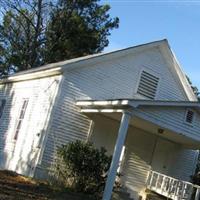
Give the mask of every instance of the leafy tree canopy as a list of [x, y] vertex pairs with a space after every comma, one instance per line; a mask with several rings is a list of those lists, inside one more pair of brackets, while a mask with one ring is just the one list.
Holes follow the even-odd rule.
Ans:
[[49, 62], [53, 62], [65, 59], [77, 57], [100, 52], [109, 44], [108, 37], [110, 34], [110, 30], [118, 27], [119, 18], [111, 19], [108, 13], [110, 6], [106, 5], [101, 5], [97, 4], [98, 0], [60, 0], [55, 8], [51, 14], [50, 21], [48, 25], [46, 34], [47, 38], [46, 49], [46, 60]]
[[118, 28], [119, 20], [118, 18], [111, 18], [109, 14], [110, 6], [108, 5], [101, 5], [98, 0], [16, 0], [0, 0], [0, 8], [2, 19], [0, 22], [0, 76], [2, 76], [18, 71], [39, 66], [46, 63], [54, 62], [100, 52], [109, 44], [108, 37], [112, 29]]

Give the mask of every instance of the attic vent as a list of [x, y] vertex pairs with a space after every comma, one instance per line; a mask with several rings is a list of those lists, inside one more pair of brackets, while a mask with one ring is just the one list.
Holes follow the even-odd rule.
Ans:
[[137, 93], [142, 95], [150, 99], [154, 99], [156, 94], [159, 78], [145, 71], [142, 71], [139, 84]]
[[185, 122], [191, 124], [192, 124], [194, 120], [194, 112], [192, 110], [188, 110], [186, 111]]

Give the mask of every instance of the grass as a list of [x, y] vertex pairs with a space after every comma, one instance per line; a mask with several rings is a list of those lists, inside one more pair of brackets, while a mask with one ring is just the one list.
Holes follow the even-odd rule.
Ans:
[[14, 172], [8, 171], [2, 170], [4, 171], [0, 171], [0, 200], [53, 200], [94, 200], [93, 198], [86, 195], [74, 193], [74, 192], [67, 190], [60, 189], [53, 187], [47, 182], [38, 181], [18, 174]]

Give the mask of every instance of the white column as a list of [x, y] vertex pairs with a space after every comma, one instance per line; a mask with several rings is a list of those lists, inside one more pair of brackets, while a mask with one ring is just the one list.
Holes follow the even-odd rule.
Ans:
[[195, 200], [199, 200], [200, 196], [200, 188], [198, 188], [196, 189]]
[[111, 198], [113, 188], [116, 177], [117, 169], [118, 169], [119, 161], [122, 150], [125, 140], [126, 137], [129, 124], [129, 121], [131, 117], [130, 113], [126, 112], [124, 112], [121, 119], [120, 127], [118, 133], [117, 141], [116, 142], [114, 151], [110, 168], [108, 173], [108, 177], [106, 183], [105, 190], [104, 188], [103, 200], [110, 200]]

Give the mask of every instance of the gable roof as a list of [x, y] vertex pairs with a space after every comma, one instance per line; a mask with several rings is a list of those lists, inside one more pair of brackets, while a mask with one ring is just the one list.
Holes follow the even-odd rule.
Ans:
[[175, 56], [169, 45], [168, 41], [166, 39], [152, 42], [123, 49], [110, 52], [102, 53], [95, 54], [77, 58], [72, 59], [55, 63], [48, 64], [43, 66], [23, 71], [19, 72], [1, 80], [0, 79], [0, 84], [2, 84], [10, 82], [22, 81], [44, 77], [61, 74], [65, 71], [84, 66], [89, 64], [101, 62], [106, 60], [115, 58], [127, 55], [128, 54], [142, 51], [151, 48], [155, 47], [159, 47], [162, 51], [165, 56], [167, 61], [170, 62], [169, 66], [170, 66], [173, 73], [176, 77], [177, 80], [179, 84], [182, 88], [185, 94], [189, 101], [197, 101], [197, 99], [192, 89]]

